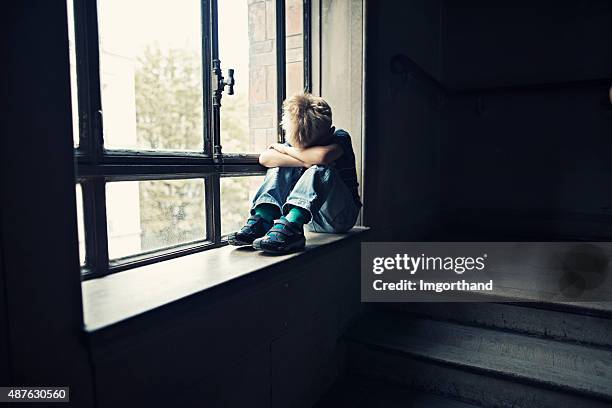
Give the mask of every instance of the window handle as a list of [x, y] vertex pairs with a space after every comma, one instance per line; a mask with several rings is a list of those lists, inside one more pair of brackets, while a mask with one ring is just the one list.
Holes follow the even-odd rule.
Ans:
[[222, 94], [226, 86], [229, 86], [228, 95], [233, 95], [235, 82], [234, 75], [234, 69], [228, 69], [227, 79], [222, 75], [221, 62], [220, 60], [213, 60], [213, 73], [212, 71], [213, 78], [212, 83], [215, 102], [218, 103], [218, 106], [221, 106], [221, 100]]
[[228, 69], [227, 80], [223, 79], [223, 88], [227, 85], [229, 89], [228, 90], [227, 94], [230, 95], [234, 95], [234, 87], [235, 83], [234, 74], [234, 69]]

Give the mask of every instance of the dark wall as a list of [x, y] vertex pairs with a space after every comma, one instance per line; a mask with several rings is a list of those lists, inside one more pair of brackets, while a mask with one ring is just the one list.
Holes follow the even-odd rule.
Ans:
[[46, 1], [14, 2], [3, 8], [2, 39], [2, 113], [0, 147], [0, 184], [2, 189], [1, 218], [2, 267], [8, 330], [2, 329], [1, 336], [7, 335], [10, 349], [9, 362], [2, 361], [1, 366], [10, 368], [10, 385], [71, 386], [71, 402], [78, 406], [91, 406], [93, 402], [91, 375], [83, 334], [77, 237], [70, 94], [66, 1]]
[[[430, 0], [409, 1], [368, 1], [366, 13], [366, 58], [365, 125], [366, 132], [365, 157], [365, 224], [373, 227], [379, 239], [419, 239], [432, 233], [436, 228], [436, 216], [439, 204], [438, 174], [440, 117], [441, 113], [435, 91], [423, 78], [438, 73], [440, 68], [439, 53], [439, 2]], [[423, 69], [423, 75], [415, 75], [410, 59]]]
[[612, 110], [603, 108], [602, 103], [606, 95], [606, 87], [598, 84], [580, 84], [574, 87], [558, 87], [540, 90], [512, 90], [479, 95], [455, 97], [445, 116], [445, 130], [441, 145], [441, 166], [442, 217], [448, 229], [461, 236], [461, 230], [475, 237], [481, 236], [490, 239], [502, 239], [506, 233], [524, 239], [579, 239], [583, 238], [604, 239], [612, 235], [612, 162], [609, 155], [612, 150]]
[[439, 78], [444, 85], [452, 89], [467, 89], [610, 78], [612, 74], [612, 49], [609, 45], [612, 38], [612, 3], [606, 0], [505, 0], [497, 1], [475, 0], [444, 0], [440, 8], [442, 57], [441, 71]]
[[[497, 2], [445, 0], [429, 2], [412, 0], [403, 2], [369, 2], [367, 27], [367, 99], [366, 112], [368, 168], [377, 167], [369, 176], [368, 195], [379, 201], [377, 206], [366, 209], [370, 225], [375, 226], [388, 238], [489, 239], [519, 238], [534, 239], [599, 239], [612, 236], [612, 165], [608, 157], [612, 147], [612, 111], [606, 97], [612, 81], [612, 3], [601, 1], [505, 1]], [[426, 226], [419, 225], [423, 219], [431, 222]]]
[[[2, 263], [2, 253], [0, 249], [0, 383], [5, 384], [10, 384], [10, 360], [8, 316], [6, 308], [6, 300], [4, 280], [4, 273]], [[1, 241], [0, 243], [0, 248], [2, 248]]]

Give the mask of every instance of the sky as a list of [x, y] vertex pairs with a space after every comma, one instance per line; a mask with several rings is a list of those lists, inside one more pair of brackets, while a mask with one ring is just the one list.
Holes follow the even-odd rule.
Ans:
[[[98, 7], [100, 31], [104, 50], [125, 55], [136, 55], [148, 44], [157, 43], [163, 48], [185, 48], [200, 53], [201, 43], [201, 13], [199, 0], [98, 0]], [[218, 0], [219, 53], [223, 68], [234, 68], [238, 70], [248, 72], [248, 10], [247, 0]]]

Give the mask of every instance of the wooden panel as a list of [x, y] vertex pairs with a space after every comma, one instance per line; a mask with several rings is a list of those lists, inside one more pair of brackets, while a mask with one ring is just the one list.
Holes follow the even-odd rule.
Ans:
[[148, 356], [143, 352], [118, 361], [114, 364], [106, 364], [96, 367], [98, 406], [111, 408], [121, 406], [162, 406], [185, 407], [201, 406], [220, 407], [239, 407], [243, 406], [266, 407], [270, 405], [269, 346], [255, 348], [247, 353], [239, 354], [220, 354], [209, 348], [203, 348], [197, 352], [192, 349], [180, 350], [183, 345], [175, 340], [165, 347], [153, 349]]
[[[335, 379], [342, 355], [336, 346], [339, 335], [340, 301], [346, 288], [359, 283], [359, 243], [357, 239], [347, 239], [330, 250], [312, 251], [303, 256], [280, 263], [274, 276], [266, 276], [269, 271], [261, 270], [245, 285], [234, 284], [197, 294], [120, 323], [90, 333], [89, 338], [95, 372], [97, 393], [101, 396], [101, 405], [110, 407], [120, 403], [119, 395], [130, 393], [131, 402], [142, 401], [171, 403], [174, 394], [180, 394], [185, 405], [197, 401], [214, 406], [244, 406], [244, 398], [253, 398], [252, 406], [269, 406], [270, 390], [281, 393], [278, 398], [292, 403], [306, 397], [316, 399], [327, 385]], [[344, 312], [349, 320], [350, 309]], [[327, 373], [321, 377], [319, 369]], [[276, 364], [276, 371], [269, 365]]]
[[287, 407], [311, 407], [318, 399], [331, 385], [338, 375], [339, 366], [337, 322], [337, 309], [329, 308], [327, 312], [309, 324], [298, 328], [273, 342], [271, 347], [272, 375], [272, 407], [282, 408]]

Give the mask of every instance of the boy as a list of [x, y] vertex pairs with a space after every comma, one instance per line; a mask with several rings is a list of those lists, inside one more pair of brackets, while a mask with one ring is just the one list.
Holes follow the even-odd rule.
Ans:
[[282, 127], [285, 132], [288, 143], [283, 144], [275, 143], [260, 155], [259, 162], [269, 169], [262, 185], [254, 197], [250, 217], [240, 231], [230, 234], [228, 238], [231, 245], [251, 245], [256, 249], [271, 253], [286, 253], [303, 249], [305, 245], [303, 226], [307, 223], [310, 230], [317, 232], [338, 233], [348, 231], [354, 224], [362, 205], [359, 196], [354, 154], [349, 134], [332, 126], [332, 114], [330, 106], [322, 98], [308, 94], [300, 94], [287, 99], [283, 105]]

